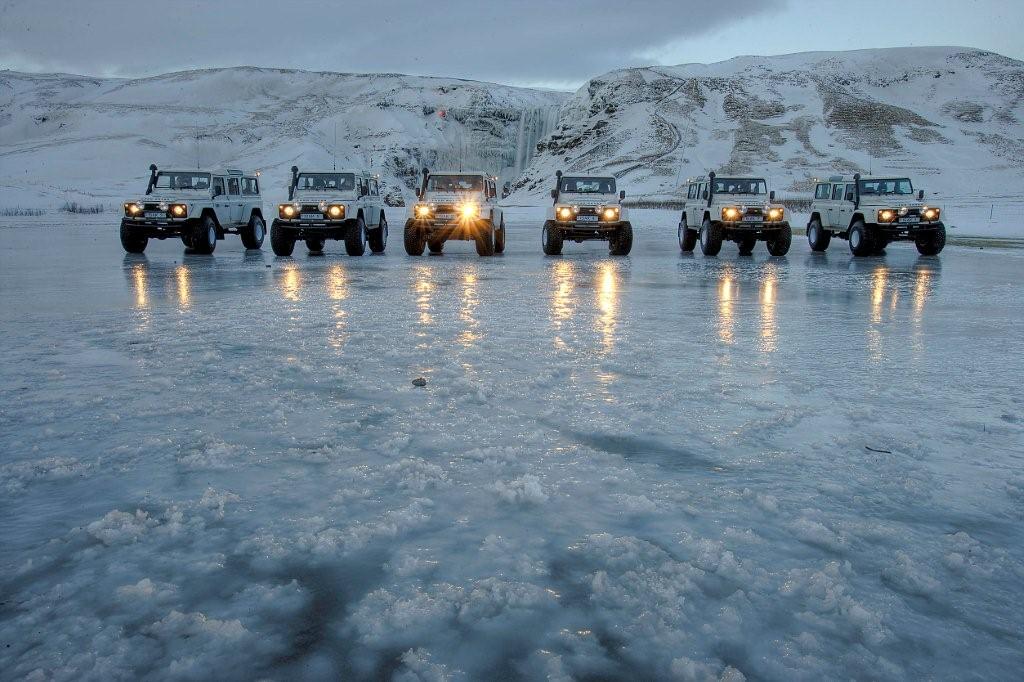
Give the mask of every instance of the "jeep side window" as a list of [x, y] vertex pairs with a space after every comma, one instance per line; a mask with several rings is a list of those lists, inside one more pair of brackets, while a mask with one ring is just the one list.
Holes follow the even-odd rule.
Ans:
[[846, 201], [854, 201], [854, 184], [846, 184], [846, 193], [845, 197]]
[[379, 188], [378, 181], [374, 179], [375, 180], [371, 180], [371, 195], [375, 196], [379, 196]]
[[224, 195], [225, 193], [224, 185], [224, 181], [222, 177], [215, 177], [213, 183], [213, 197]]
[[688, 192], [687, 197], [689, 199], [694, 199], [696, 194], [696, 185], [691, 184], [688, 188]]
[[819, 184], [816, 186], [815, 199], [824, 200], [829, 199], [829, 184]]
[[242, 194], [248, 196], [256, 195], [259, 193], [258, 182], [256, 178], [247, 177], [242, 179]]
[[228, 179], [228, 191], [230, 195], [240, 195], [239, 182], [237, 178], [233, 177]]
[[843, 191], [844, 185], [838, 184], [833, 186], [832, 191], [832, 200], [841, 200], [843, 196]]

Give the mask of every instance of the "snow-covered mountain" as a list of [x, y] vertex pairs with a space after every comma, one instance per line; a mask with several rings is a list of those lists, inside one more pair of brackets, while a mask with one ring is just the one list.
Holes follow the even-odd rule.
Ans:
[[0, 206], [48, 207], [67, 201], [114, 203], [144, 187], [147, 165], [211, 165], [262, 169], [268, 202], [283, 196], [288, 166], [328, 166], [336, 154], [338, 166], [368, 165], [379, 171], [393, 194], [402, 188], [408, 200], [419, 167], [464, 167], [493, 172], [512, 182], [517, 203], [541, 203], [556, 170], [614, 173], [632, 198], [673, 199], [685, 177], [708, 171], [762, 174], [783, 195], [807, 196], [813, 178], [843, 171], [908, 173], [968, 232], [1018, 234], [1024, 171], [1024, 63], [989, 52], [962, 48], [902, 48], [741, 58], [715, 64], [623, 69], [593, 79], [572, 94], [452, 79], [380, 74], [363, 75], [246, 68], [192, 71], [132, 80], [0, 72]]
[[742, 57], [715, 64], [622, 69], [591, 80], [562, 107], [559, 124], [516, 187], [536, 196], [546, 192], [555, 170], [613, 172], [632, 196], [671, 196], [687, 176], [706, 172], [763, 174], [780, 193], [809, 193], [813, 178], [837, 172], [894, 172], [911, 174], [925, 190], [946, 202], [983, 203], [987, 219], [991, 204], [1019, 198], [1024, 176], [1024, 63], [989, 52], [959, 48], [900, 48], [831, 53], [807, 53], [773, 57]]
[[245, 67], [184, 72], [133, 80], [0, 72], [0, 206], [48, 207], [69, 200], [115, 203], [144, 189], [148, 165], [237, 167], [263, 170], [268, 200], [283, 195], [289, 166], [330, 168], [335, 156], [338, 167], [371, 166], [381, 173], [386, 183], [411, 188], [418, 168], [463, 166], [513, 177], [527, 166], [538, 142], [557, 120], [558, 107], [568, 94], [453, 79], [377, 74], [320, 73]]

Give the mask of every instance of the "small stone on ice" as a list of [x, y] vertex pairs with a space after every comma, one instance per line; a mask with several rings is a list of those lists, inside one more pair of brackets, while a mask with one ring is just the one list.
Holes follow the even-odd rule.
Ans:
[[418, 377], [412, 381], [412, 385], [419, 387], [424, 387], [427, 383], [426, 379], [422, 377]]

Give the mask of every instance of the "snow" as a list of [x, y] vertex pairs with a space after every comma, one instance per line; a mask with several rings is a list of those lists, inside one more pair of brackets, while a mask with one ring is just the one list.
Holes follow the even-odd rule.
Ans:
[[842, 241], [816, 255], [798, 238], [787, 258], [740, 258], [729, 244], [717, 259], [678, 253], [673, 212], [637, 210], [634, 254], [612, 260], [600, 243], [568, 244], [559, 259], [540, 253], [540, 209], [509, 209], [507, 254], [482, 260], [468, 243], [449, 244], [443, 256], [407, 258], [394, 236], [384, 257], [347, 258], [336, 242], [322, 256], [245, 253], [235, 237], [220, 243], [212, 258], [185, 254], [179, 242], [152, 243], [143, 258], [122, 253], [112, 216], [0, 218], [0, 487], [0, 676], [18, 679], [639, 679], [677, 680], [1011, 678], [1024, 666], [1024, 543], [1022, 355], [1015, 351], [1024, 329], [1023, 250], [951, 245], [937, 258], [921, 258], [910, 245], [894, 244], [883, 257], [853, 260]]

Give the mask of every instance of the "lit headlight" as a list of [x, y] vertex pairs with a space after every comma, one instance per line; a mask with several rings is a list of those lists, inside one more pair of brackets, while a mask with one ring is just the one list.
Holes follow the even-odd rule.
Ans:
[[557, 213], [559, 219], [565, 221], [572, 220], [573, 212], [571, 208], [566, 206], [558, 208]]
[[733, 207], [726, 207], [722, 209], [722, 216], [723, 220], [729, 221], [733, 221], [739, 219], [741, 212], [739, 208]]
[[280, 217], [286, 219], [290, 219], [294, 217], [298, 212], [294, 205], [290, 204], [283, 204], [279, 206], [279, 213]]
[[133, 203], [129, 202], [124, 204], [124, 207], [126, 216], [135, 216], [139, 214], [143, 211], [143, 205], [139, 203]]
[[894, 221], [896, 217], [896, 212], [892, 210], [888, 209], [878, 210], [878, 222], [883, 223], [889, 223]]
[[459, 213], [463, 219], [468, 219], [476, 217], [478, 212], [478, 208], [476, 204], [471, 203], [462, 204], [459, 208]]
[[768, 216], [770, 221], [781, 221], [784, 216], [784, 208], [774, 207], [768, 210]]
[[421, 218], [426, 218], [430, 216], [432, 211], [431, 206], [424, 204], [420, 204], [415, 207], [415, 213], [416, 217]]
[[345, 211], [345, 205], [331, 205], [327, 210], [328, 216], [333, 219], [340, 219], [344, 217]]
[[619, 216], [619, 207], [606, 207], [601, 214], [603, 220], [611, 222], [617, 220]]
[[941, 212], [939, 208], [924, 207], [921, 214], [926, 221], [935, 221], [939, 219]]
[[170, 206], [170, 210], [172, 217], [181, 218], [186, 217], [188, 213], [188, 206], [185, 204], [174, 204]]

